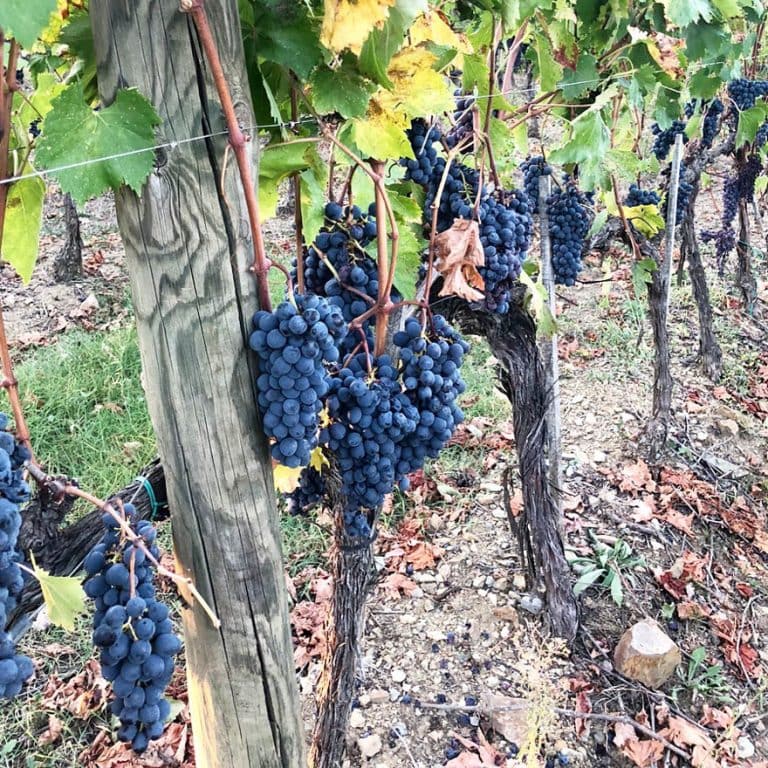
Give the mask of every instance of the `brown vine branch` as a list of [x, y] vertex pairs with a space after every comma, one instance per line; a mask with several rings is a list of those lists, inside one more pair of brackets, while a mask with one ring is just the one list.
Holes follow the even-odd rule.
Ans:
[[70, 483], [63, 483], [49, 476], [38, 466], [30, 462], [27, 466], [28, 471], [38, 484], [47, 487], [55, 498], [66, 496], [81, 498], [110, 515], [118, 524], [124, 536], [136, 547], [141, 550], [154, 566], [159, 574], [168, 578], [178, 585], [185, 587], [198, 602], [209, 618], [213, 626], [217, 629], [221, 627], [221, 621], [211, 607], [197, 589], [192, 579], [178, 574], [164, 567], [152, 554], [141, 536], [137, 535], [123, 516], [109, 503]]
[[[301, 181], [299, 172], [295, 172], [292, 176], [294, 195], [294, 212], [295, 234], [297, 286], [299, 293], [304, 293], [304, 254], [303, 227], [301, 189]], [[298, 98], [295, 85], [291, 85], [291, 119], [295, 124], [298, 119]]]
[[[214, 82], [224, 114], [228, 132], [228, 139], [237, 162], [247, 207], [254, 250], [254, 262], [251, 268], [256, 277], [260, 308], [268, 310], [272, 310], [266, 273], [272, 264], [267, 257], [261, 227], [259, 205], [252, 176], [251, 163], [248, 150], [248, 141], [240, 127], [215, 40], [212, 33], [205, 8], [204, 0], [181, 0], [180, 9], [189, 14], [197, 31], [200, 43], [210, 66]], [[282, 270], [290, 280], [290, 274], [283, 268]]]
[[[13, 96], [17, 86], [15, 75], [19, 52], [19, 46], [15, 40], [11, 40], [7, 68], [3, 66], [5, 43], [4, 32], [0, 28], [0, 182], [5, 181], [9, 176], [11, 120]], [[14, 420], [17, 439], [27, 447], [32, 455], [29, 430], [23, 412], [8, 342], [2, 305], [0, 305], [0, 361], [4, 378], [1, 385], [7, 390], [10, 405]], [[2, 250], [4, 228], [10, 184], [0, 183], [0, 253]]]

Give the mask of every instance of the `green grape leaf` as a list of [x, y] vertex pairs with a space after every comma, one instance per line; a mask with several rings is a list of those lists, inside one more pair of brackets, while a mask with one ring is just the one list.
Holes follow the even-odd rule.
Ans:
[[519, 277], [520, 282], [527, 287], [526, 295], [530, 301], [530, 309], [537, 322], [537, 334], [543, 338], [549, 338], [557, 332], [557, 323], [550, 310], [548, 303], [547, 290], [540, 280], [534, 281], [526, 270], [522, 270]]
[[24, 0], [24, 2], [13, 2], [9, 0], [4, 0], [0, 5], [0, 27], [5, 31], [6, 37], [13, 37], [26, 49], [32, 49], [40, 34], [48, 25], [51, 14], [57, 9], [57, 0]]
[[630, 182], [634, 181], [640, 172], [641, 161], [635, 152], [631, 151], [615, 149], [610, 149], [605, 153], [604, 160], [605, 165], [609, 172], [616, 175], [621, 179]]
[[370, 97], [375, 89], [375, 85], [362, 77], [357, 72], [344, 67], [334, 70], [324, 66], [314, 71], [309, 83], [312, 90], [312, 100], [316, 111], [321, 114], [331, 114], [337, 112], [344, 118], [362, 117], [366, 113]]
[[259, 180], [258, 189], [260, 209], [264, 219], [272, 218], [276, 215], [279, 187], [282, 181], [292, 173], [304, 171], [312, 166], [312, 151], [316, 152], [315, 140], [299, 139], [294, 141], [268, 145], [261, 154], [259, 164]]
[[596, 90], [599, 85], [599, 77], [596, 58], [589, 54], [580, 54], [575, 70], [569, 69], [564, 70], [563, 78], [558, 85], [562, 92], [564, 98], [569, 101], [578, 99], [591, 90]]
[[[700, 60], [715, 59], [721, 56], [727, 59], [727, 50], [730, 46], [730, 36], [723, 25], [710, 24], [703, 22], [697, 22], [688, 26], [685, 30], [686, 49], [685, 53], [689, 60]], [[681, 0], [684, 4], [687, 0]]]
[[[2, 258], [12, 266], [25, 283], [29, 282], [37, 259], [42, 212], [45, 195], [45, 183], [39, 178], [28, 178], [14, 183], [9, 191], [2, 245]], [[32, 170], [27, 165], [25, 171]]]
[[84, 611], [86, 596], [80, 581], [77, 577], [65, 577], [53, 576], [36, 564], [33, 555], [32, 560], [34, 576], [40, 585], [45, 605], [50, 619], [53, 624], [69, 631], [74, 631], [76, 617]]
[[[42, 132], [36, 151], [36, 159], [40, 166], [50, 171], [62, 188], [81, 204], [111, 188], [116, 190], [125, 183], [138, 194], [152, 169], [154, 161], [154, 127], [160, 123], [160, 119], [151, 104], [136, 90], [119, 90], [113, 104], [97, 112], [91, 109], [84, 101], [82, 83], [76, 82], [66, 88], [53, 102], [52, 108], [45, 119]], [[61, 166], [77, 166], [57, 170]]]
[[561, 78], [563, 74], [563, 67], [558, 63], [554, 57], [550, 41], [542, 34], [536, 33], [534, 36], [535, 42], [532, 48], [534, 60], [537, 65], [540, 83], [540, 89], [544, 92], [554, 89]]
[[742, 10], [738, 1], [739, 0], [712, 0], [712, 3], [715, 7], [725, 19], [733, 18], [741, 16]]
[[71, 54], [82, 60], [82, 69], [80, 77], [84, 84], [84, 92], [86, 101], [90, 103], [98, 96], [97, 87], [97, 63], [89, 13], [84, 10], [79, 10], [70, 14], [68, 22], [61, 32], [59, 40], [63, 44], [67, 45]]
[[352, 121], [351, 135], [353, 141], [365, 158], [383, 159], [405, 157], [413, 157], [413, 152], [407, 137], [402, 128], [386, 119], [386, 116], [379, 115], [363, 119], [356, 119]]
[[593, 168], [602, 164], [605, 154], [609, 147], [610, 134], [600, 112], [596, 110], [588, 110], [577, 117], [571, 124], [571, 137], [565, 144], [551, 153], [549, 158], [552, 163], [564, 165], [569, 164], [578, 164], [584, 169]]
[[737, 149], [754, 140], [758, 130], [768, 116], [768, 106], [764, 103], [758, 103], [753, 107], [739, 113], [735, 142], [735, 146]]
[[427, 244], [423, 236], [421, 227], [413, 224], [409, 225], [398, 222], [398, 229], [399, 237], [397, 262], [395, 266], [394, 283], [404, 300], [413, 300], [416, 296], [416, 284], [419, 268], [421, 264], [421, 254]]
[[406, 32], [418, 14], [426, 10], [428, 4], [423, 0], [397, 0], [396, 4], [389, 9], [389, 16], [381, 28], [374, 28], [364, 43], [359, 55], [359, 69], [362, 74], [375, 82], [388, 88], [392, 86], [387, 74], [390, 60], [403, 44]]
[[292, 70], [302, 79], [306, 79], [314, 67], [323, 60], [322, 50], [318, 43], [317, 33], [305, 15], [292, 15], [287, 21], [270, 14], [258, 24], [254, 35], [259, 57], [265, 60], [274, 62]]
[[388, 194], [394, 214], [398, 222], [415, 223], [420, 224], [422, 219], [422, 209], [420, 203], [416, 200], [389, 189]]
[[300, 173], [302, 222], [302, 229], [305, 242], [309, 243], [313, 242], [324, 223], [324, 208], [327, 201], [327, 166], [323, 165], [324, 174], [319, 174], [314, 166]]
[[645, 298], [647, 291], [647, 286], [653, 281], [652, 273], [658, 269], [658, 265], [654, 259], [643, 259], [633, 263], [631, 267], [632, 282], [636, 298], [641, 299]]
[[706, 22], [712, 21], [713, 9], [711, 3], [707, 0], [661, 0], [664, 6], [667, 19], [674, 25], [684, 28], [702, 19]]

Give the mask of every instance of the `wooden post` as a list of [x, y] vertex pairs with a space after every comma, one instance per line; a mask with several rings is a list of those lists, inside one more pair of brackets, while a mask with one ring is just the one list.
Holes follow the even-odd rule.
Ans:
[[[554, 331], [550, 338], [541, 344], [545, 372], [546, 390], [548, 394], [547, 437], [548, 471], [551, 491], [560, 511], [562, 510], [561, 422], [558, 355], [558, 335]], [[541, 268], [542, 282], [547, 292], [549, 310], [554, 320], [556, 313], [556, 294], [553, 270], [547, 203], [551, 188], [551, 176], [542, 174], [539, 179], [539, 205]]]
[[671, 284], [672, 265], [674, 250], [679, 187], [683, 145], [681, 133], [676, 133], [673, 151], [669, 186], [667, 193], [667, 203], [665, 249], [665, 256], [663, 266], [664, 274], [665, 310], [664, 323], [666, 324], [668, 318]]
[[[139, 196], [124, 188], [116, 196], [118, 219], [126, 251], [148, 403], [165, 471], [178, 570], [191, 577], [223, 622], [218, 631], [195, 604], [183, 613], [190, 704], [197, 768], [303, 768], [305, 761], [277, 515], [269, 454], [256, 409], [255, 362], [247, 347], [250, 319], [256, 307], [256, 284], [249, 270], [253, 252], [240, 183], [233, 162], [221, 179], [226, 137], [189, 142], [182, 140], [225, 130], [221, 110], [190, 19], [178, 10], [178, 0], [96, 0], [90, 4], [101, 96], [109, 105], [118, 87], [136, 86], [155, 106], [162, 118], [158, 141], [180, 143], [156, 156], [156, 168]], [[253, 123], [236, 0], [210, 3], [211, 22], [243, 127]]]

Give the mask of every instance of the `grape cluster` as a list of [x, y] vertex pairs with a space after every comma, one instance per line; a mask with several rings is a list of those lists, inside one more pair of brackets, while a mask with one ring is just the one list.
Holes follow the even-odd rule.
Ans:
[[[379, 292], [377, 265], [373, 259], [364, 250], [376, 237], [377, 229], [374, 206], [365, 214], [356, 206], [343, 208], [336, 203], [328, 203], [325, 208], [326, 223], [304, 255], [304, 274], [305, 290], [328, 299], [328, 304], [339, 309], [344, 320], [349, 323], [369, 309]], [[343, 337], [339, 345], [340, 356], [348, 354], [360, 341], [360, 335], [351, 334]], [[366, 341], [372, 343], [373, 318], [364, 322], [362, 328]]]
[[93, 642], [100, 651], [102, 677], [111, 682], [114, 698], [109, 709], [120, 721], [118, 739], [131, 745], [135, 752], [143, 752], [151, 740], [160, 738], [171, 706], [163, 694], [174, 672], [174, 657], [181, 649], [181, 640], [174, 634], [168, 608], [156, 599], [154, 583], [155, 569], [149, 554], [156, 561], [160, 555], [156, 542], [156, 531], [150, 522], [136, 519], [136, 512], [132, 504], [124, 504], [124, 522], [130, 526], [135, 538], [127, 537], [111, 514], [105, 513], [102, 519], [106, 531], [97, 545], [89, 552], [84, 561], [84, 568], [88, 577], [84, 585], [85, 592], [95, 603]]
[[530, 156], [520, 165], [524, 178], [524, 189], [529, 198], [531, 207], [533, 212], [538, 212], [539, 204], [539, 180], [542, 175], [551, 175], [552, 169], [542, 156]]
[[9, 616], [16, 606], [17, 599], [24, 585], [23, 575], [19, 565], [21, 556], [17, 550], [17, 544], [21, 521], [19, 505], [29, 500], [29, 488], [23, 477], [23, 465], [30, 457], [28, 449], [16, 440], [12, 433], [6, 431], [9, 417], [0, 413], [0, 698], [12, 698], [20, 692], [24, 682], [30, 678], [34, 671], [32, 662], [28, 657], [16, 653], [15, 645], [9, 634], [5, 631]]
[[736, 236], [733, 226], [738, 210], [739, 202], [743, 200], [748, 201], [753, 201], [756, 181], [763, 168], [763, 164], [759, 155], [753, 153], [742, 163], [737, 166], [734, 173], [725, 180], [723, 190], [723, 209], [720, 229], [704, 231], [700, 234], [705, 242], [714, 242], [719, 269], [721, 274], [728, 254], [736, 247]]
[[257, 380], [258, 402], [262, 413], [265, 432], [276, 440], [271, 449], [274, 460], [288, 467], [300, 467], [309, 463], [311, 451], [317, 446], [318, 416], [322, 408], [322, 400], [329, 390], [330, 378], [325, 363], [333, 363], [339, 359], [338, 339], [346, 334], [346, 325], [339, 309], [315, 294], [296, 294], [293, 301], [285, 300], [272, 312], [258, 310], [253, 319], [254, 330], [248, 342], [259, 358], [260, 375]]
[[412, 180], [419, 185], [426, 186], [432, 182], [434, 175], [434, 167], [437, 160], [437, 152], [433, 144], [441, 139], [441, 131], [435, 126], [430, 126], [422, 119], [413, 120], [411, 127], [406, 132], [416, 159], [402, 159], [399, 163], [406, 168], [406, 179]]
[[729, 82], [727, 88], [729, 96], [735, 105], [738, 111], [742, 111], [750, 109], [754, 106], [757, 99], [768, 96], [768, 81], [762, 80], [751, 80], [743, 78], [739, 78]]
[[767, 120], [761, 124], [756, 133], [754, 142], [755, 148], [759, 150], [765, 145], [768, 140], [768, 120]]
[[[417, 160], [405, 162], [408, 169], [407, 176], [426, 187], [424, 218], [426, 226], [432, 226], [432, 210], [443, 175], [446, 177], [437, 212], [437, 231], [442, 232], [450, 228], [456, 219], [478, 220], [485, 259], [479, 270], [485, 284], [484, 307], [492, 312], [503, 314], [509, 310], [509, 293], [513, 283], [517, 279], [531, 241], [533, 225], [530, 202], [527, 195], [514, 191], [495, 190], [492, 194], [480, 188], [480, 177], [476, 170], [460, 163], [452, 163], [445, 175], [446, 160], [434, 154], [433, 143], [439, 139], [439, 132], [417, 119], [407, 133]], [[419, 167], [411, 171], [414, 164]], [[476, 210], [478, 194], [480, 199]]]
[[654, 142], [652, 147], [652, 151], [658, 160], [662, 161], [666, 159], [675, 141], [676, 134], [682, 134], [683, 138], [683, 143], [687, 143], [688, 138], [685, 132], [686, 122], [676, 119], [668, 129], [661, 129], [657, 123], [652, 126], [652, 132], [655, 137]]
[[[685, 171], [685, 167], [682, 162], [680, 165], [678, 191], [675, 221], [675, 226], [679, 225], [686, 217], [688, 212], [688, 207], [693, 188], [691, 184], [684, 180]], [[668, 192], [667, 191], [661, 210], [662, 214], [666, 221]], [[669, 170], [671, 176], [671, 166]]]
[[509, 309], [509, 297], [513, 282], [519, 277], [525, 255], [530, 245], [532, 234], [532, 219], [527, 195], [513, 191], [507, 193], [500, 199], [490, 196], [482, 200], [480, 208], [480, 239], [483, 246], [485, 262], [479, 271], [484, 280], [485, 306], [489, 311], [504, 315]]
[[358, 353], [334, 378], [327, 402], [331, 422], [321, 439], [326, 440], [336, 459], [341, 476], [343, 496], [345, 500], [344, 521], [349, 536], [370, 538], [372, 516], [395, 484], [397, 457], [396, 445], [409, 433], [416, 429], [418, 412], [401, 390], [396, 370], [390, 357], [386, 355], [371, 359], [366, 352]]
[[721, 116], [724, 111], [724, 105], [720, 99], [714, 98], [708, 106], [703, 119], [701, 147], [710, 149], [720, 129], [721, 123]]
[[475, 99], [471, 96], [462, 95], [462, 91], [458, 90], [454, 94], [456, 98], [456, 109], [454, 113], [454, 124], [445, 136], [446, 145], [450, 148], [456, 147], [460, 144], [464, 145], [463, 152], [473, 152], [475, 143], [473, 138], [474, 130], [474, 111]]
[[643, 190], [636, 184], [631, 184], [627, 195], [623, 203], [624, 206], [629, 207], [656, 205], [660, 204], [660, 196], [656, 191], [650, 190]]
[[399, 446], [399, 460], [397, 464], [397, 477], [403, 488], [405, 476], [422, 467], [426, 457], [436, 457], [451, 437], [455, 429], [464, 419], [456, 398], [466, 389], [460, 374], [463, 359], [469, 348], [467, 344], [442, 316], [436, 314], [426, 329], [422, 330], [421, 323], [415, 318], [406, 319], [404, 329], [394, 334], [393, 343], [398, 348], [404, 393], [418, 411], [416, 430], [407, 435]]
[[305, 514], [322, 500], [326, 490], [325, 477], [316, 469], [310, 465], [303, 468], [299, 478], [299, 485], [287, 497], [287, 512], [293, 516]]
[[40, 126], [41, 118], [36, 118], [30, 122], [29, 132], [33, 139], [39, 137], [41, 131]]
[[581, 258], [591, 219], [588, 196], [581, 192], [573, 179], [566, 178], [563, 186], [553, 192], [547, 202], [551, 243], [553, 271], [556, 283], [573, 286], [582, 267]]

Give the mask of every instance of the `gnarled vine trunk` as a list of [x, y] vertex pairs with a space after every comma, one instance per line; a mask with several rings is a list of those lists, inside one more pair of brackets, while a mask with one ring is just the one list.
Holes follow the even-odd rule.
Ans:
[[513, 408], [513, 420], [524, 511], [525, 550], [532, 553], [536, 581], [534, 588], [544, 597], [552, 632], [568, 641], [574, 640], [578, 627], [578, 606], [572, 590], [571, 573], [565, 557], [559, 508], [548, 478], [546, 450], [548, 391], [533, 318], [522, 306], [523, 291], [518, 291], [506, 316], [471, 309], [465, 302], [443, 300], [440, 305], [442, 311], [460, 325], [464, 332], [485, 337], [500, 365], [499, 375], [502, 388]]
[[689, 214], [681, 225], [681, 258], [687, 261], [693, 296], [697, 306], [699, 325], [699, 342], [698, 357], [705, 375], [714, 382], [718, 382], [722, 374], [722, 353], [714, 331], [713, 315], [706, 274], [694, 228], [694, 220], [689, 209]]
[[82, 251], [83, 245], [80, 228], [80, 221], [76, 207], [71, 195], [67, 193], [64, 197], [65, 242], [63, 248], [57, 253], [54, 263], [54, 277], [57, 282], [65, 282], [73, 280], [82, 275]]
[[706, 376], [714, 382], [718, 381], [722, 373], [722, 353], [714, 331], [713, 316], [707, 279], [695, 230], [695, 209], [701, 186], [701, 176], [704, 169], [717, 153], [724, 151], [724, 146], [706, 153], [697, 145], [693, 145], [686, 154], [685, 163], [685, 181], [691, 185], [687, 213], [679, 227], [680, 235], [680, 266], [687, 262], [694, 300], [697, 306], [699, 326], [699, 342], [698, 359]]

